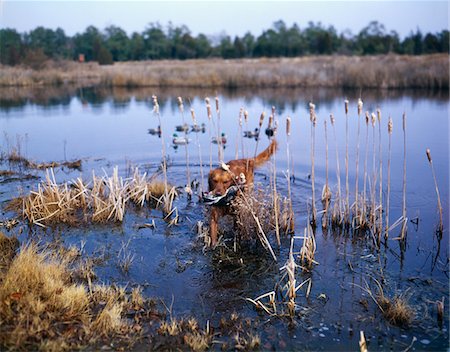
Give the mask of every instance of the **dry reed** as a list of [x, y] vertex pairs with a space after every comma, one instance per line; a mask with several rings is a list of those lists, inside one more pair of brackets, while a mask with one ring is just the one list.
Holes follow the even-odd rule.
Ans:
[[390, 186], [391, 164], [391, 143], [393, 128], [393, 122], [391, 117], [389, 117], [388, 124], [388, 133], [389, 137], [388, 148], [388, 155], [387, 176], [387, 187], [386, 206], [385, 227], [385, 238], [386, 240], [389, 236], [389, 223], [390, 201], [390, 192], [391, 186]]
[[341, 204], [342, 206], [341, 186], [340, 169], [340, 165], [337, 139], [335, 125], [334, 126], [335, 120], [334, 115], [330, 113], [330, 121], [333, 128], [333, 132], [335, 145], [336, 155], [336, 167], [337, 189], [337, 196], [334, 204], [332, 218], [332, 223], [335, 225], [341, 225], [343, 219], [342, 215], [342, 211]]
[[402, 123], [403, 131], [404, 152], [403, 169], [403, 192], [402, 213], [402, 220], [403, 220], [401, 232], [401, 236], [400, 236], [403, 241], [406, 239], [407, 230], [406, 201], [406, 113], [403, 113], [403, 125]]
[[434, 165], [432, 160], [430, 148], [429, 150], [427, 147], [426, 152], [427, 158], [429, 162], [431, 170], [432, 170], [432, 174], [434, 182], [436, 194], [437, 194], [437, 200], [438, 204], [439, 218], [438, 232], [441, 233], [443, 232], [443, 213], [438, 185], [434, 168]]
[[344, 102], [344, 106], [346, 121], [346, 139], [345, 160], [345, 178], [346, 190], [345, 207], [345, 211], [344, 220], [347, 228], [350, 223], [350, 210], [349, 205], [350, 207], [349, 196], [349, 165], [348, 144], [348, 114], [349, 108], [348, 110], [349, 101], [346, 99]]
[[324, 210], [322, 217], [322, 226], [323, 228], [327, 228], [328, 222], [328, 211], [331, 199], [331, 190], [329, 186], [328, 179], [328, 142], [327, 127], [327, 123], [325, 119], [324, 123], [325, 139], [325, 151], [326, 173], [326, 181], [324, 186], [322, 190], [322, 195], [321, 197]]
[[[290, 146], [291, 124], [291, 118], [288, 116], [286, 119], [286, 142], [287, 164], [287, 176], [288, 202], [288, 215], [284, 223], [285, 223], [286, 234], [289, 233], [294, 233], [295, 229], [294, 220], [294, 214], [292, 204], [291, 181], [291, 165]], [[284, 210], [282, 214], [285, 214]]]
[[[185, 148], [186, 170], [187, 182], [185, 187], [185, 191], [188, 197], [188, 199], [191, 199], [192, 195], [191, 182], [190, 170], [189, 159], [189, 153], [188, 146], [187, 142], [184, 146]], [[183, 127], [186, 126], [184, 112], [184, 106], [183, 101], [181, 97], [177, 97], [177, 101], [180, 113], [181, 114]], [[184, 137], [187, 141], [187, 128], [183, 128], [184, 130]]]
[[355, 183], [355, 218], [357, 221], [356, 226], [359, 226], [361, 223], [360, 219], [359, 206], [359, 189], [358, 185], [359, 181], [359, 160], [360, 138], [360, 116], [362, 112], [363, 104], [361, 98], [358, 99], [357, 108], [358, 121], [357, 134], [356, 159]]
[[310, 222], [314, 228], [316, 225], [317, 212], [315, 202], [315, 169], [314, 165], [315, 153], [315, 130], [316, 120], [315, 105], [310, 101], [309, 106], [311, 129], [311, 151], [310, 149], [311, 157], [311, 175], [312, 197], [312, 205], [311, 218]]

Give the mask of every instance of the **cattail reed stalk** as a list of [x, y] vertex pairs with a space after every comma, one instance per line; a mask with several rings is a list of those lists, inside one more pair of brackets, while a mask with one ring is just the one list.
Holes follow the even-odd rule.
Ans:
[[[239, 111], [238, 120], [239, 129], [238, 130], [238, 135], [236, 139], [235, 160], [239, 158], [239, 141], [243, 142], [242, 141], [242, 124], [243, 108], [241, 107]], [[243, 147], [241, 152], [242, 154], [243, 152]]]
[[359, 97], [357, 106], [358, 118], [357, 140], [356, 160], [355, 191], [355, 216], [358, 221], [359, 217], [359, 203], [358, 205], [359, 199], [359, 191], [358, 187], [359, 179], [359, 160], [360, 138], [360, 116], [362, 112], [363, 104], [363, 103], [361, 99]]
[[[247, 132], [248, 130], [248, 118], [249, 114], [247, 110], [244, 110], [244, 116], [245, 128]], [[244, 151], [244, 144], [243, 140], [244, 140], [242, 137], [242, 149], [243, 157], [246, 158], [247, 156], [245, 152]]]
[[156, 114], [161, 131], [162, 156], [163, 161], [162, 165], [164, 181], [164, 197], [166, 198], [168, 194], [167, 170], [167, 163], [165, 145], [163, 129], [160, 113], [158, 100], [156, 95], [152, 95], [153, 106], [153, 110], [154, 114]]
[[315, 129], [316, 119], [315, 106], [311, 101], [309, 104], [310, 113], [311, 129], [311, 173], [312, 195], [312, 214], [311, 222], [312, 226], [316, 226], [316, 219], [317, 213], [315, 203], [315, 168], [314, 164], [315, 144]]
[[[200, 194], [202, 194], [203, 190], [203, 182], [204, 178], [203, 167], [202, 156], [201, 152], [201, 148], [199, 140], [198, 133], [195, 133], [196, 139], [196, 143], [198, 147], [199, 160], [200, 164], [200, 172], [201, 176], [200, 187]], [[194, 109], [192, 108], [190, 109], [191, 115], [191, 116], [194, 125], [197, 125], [197, 123]]]
[[337, 191], [337, 195], [338, 209], [339, 215], [337, 218], [335, 213], [334, 211], [333, 217], [335, 218], [335, 222], [338, 221], [339, 225], [342, 221], [342, 211], [341, 206], [342, 202], [341, 195], [341, 188], [340, 169], [340, 165], [338, 148], [336, 132], [335, 125], [334, 126], [335, 119], [333, 114], [330, 114], [330, 121], [333, 128], [333, 132], [335, 145], [336, 153], [336, 174], [338, 187]]
[[213, 130], [212, 123], [213, 123], [212, 119], [212, 115], [211, 110], [210, 101], [209, 97], [206, 97], [205, 100], [206, 107], [208, 120], [209, 122], [209, 127], [208, 131], [209, 135], [209, 139], [210, 151], [209, 150], [210, 156], [210, 172], [212, 169], [212, 145], [211, 141], [212, 135], [212, 128]]
[[324, 123], [325, 139], [325, 150], [326, 172], [326, 180], [325, 185], [322, 191], [322, 202], [324, 207], [324, 211], [322, 219], [322, 226], [323, 228], [327, 228], [328, 222], [328, 210], [331, 198], [331, 191], [329, 187], [328, 178], [328, 147], [327, 126], [327, 122], [325, 119]]
[[441, 232], [443, 231], [443, 213], [440, 196], [439, 190], [436, 177], [430, 149], [426, 149], [426, 154], [432, 171], [432, 175], [434, 180], [435, 188], [437, 196], [438, 202], [438, 206], [440, 219], [439, 224], [438, 231]]
[[388, 155], [387, 176], [387, 192], [386, 209], [385, 230], [385, 239], [387, 239], [389, 235], [388, 233], [389, 229], [389, 221], [390, 199], [390, 176], [391, 154], [391, 143], [393, 127], [393, 122], [391, 117], [389, 117], [388, 124], [389, 143], [388, 146]]
[[[187, 173], [187, 183], [185, 189], [189, 199], [191, 198], [192, 194], [190, 175], [189, 158], [189, 153], [187, 143], [185, 145], [186, 171]], [[185, 121], [184, 110], [184, 106], [183, 101], [181, 97], [178, 97], [177, 99], [179, 110], [181, 114], [182, 118], [182, 122], [184, 130], [184, 136], [187, 141], [187, 130]]]
[[291, 118], [288, 116], [286, 119], [286, 135], [287, 167], [287, 171], [288, 191], [289, 213], [287, 222], [286, 233], [294, 233], [294, 222], [292, 202], [291, 189], [291, 170], [290, 159], [291, 161], [290, 152], [290, 146], [291, 124]]
[[406, 206], [406, 113], [403, 113], [403, 125], [404, 147], [404, 152], [403, 173], [403, 205], [402, 209], [403, 221], [401, 233], [401, 240], [405, 240], [406, 236], [407, 225]]
[[350, 211], [349, 206], [350, 206], [349, 201], [349, 169], [348, 142], [348, 109], [349, 101], [346, 99], [344, 102], [345, 109], [346, 123], [346, 143], [345, 162], [345, 166], [346, 172], [345, 170], [346, 191], [346, 199], [345, 210], [345, 214], [344, 218], [346, 225], [348, 225], [350, 221], [349, 220]]
[[371, 113], [372, 133], [372, 169], [373, 177], [372, 186], [371, 199], [372, 201], [370, 217], [371, 217], [371, 225], [375, 227], [375, 231], [376, 229], [376, 188], [377, 184], [376, 179], [377, 176], [376, 171], [376, 164], [375, 141], [375, 129], [376, 117], [375, 113]]
[[220, 113], [219, 102], [219, 98], [217, 95], [215, 98], [215, 102], [217, 118], [217, 132], [218, 152], [218, 157], [220, 162], [224, 161], [223, 160], [224, 155], [223, 154], [223, 146], [220, 127]]
[[255, 148], [254, 157], [256, 157], [258, 147], [261, 131], [261, 130], [265, 116], [265, 112], [262, 112], [260, 116], [259, 123], [257, 139]]
[[368, 145], [369, 117], [369, 113], [367, 110], [365, 114], [366, 130], [366, 138], [365, 149], [364, 170], [363, 190], [363, 194], [362, 211], [361, 218], [362, 226], [365, 225], [366, 207], [366, 195], [367, 175], [367, 167], [368, 149]]
[[279, 199], [277, 191], [277, 187], [276, 168], [276, 153], [274, 153], [273, 156], [273, 194], [275, 225], [275, 229], [277, 241], [278, 246], [282, 246], [281, 245], [279, 226]]
[[378, 125], [379, 139], [379, 217], [378, 236], [378, 240], [380, 243], [380, 238], [382, 230], [382, 224], [383, 220], [382, 216], [383, 208], [383, 194], [382, 179], [383, 181], [382, 164], [382, 148], [381, 127], [381, 111], [378, 107], [377, 112]]

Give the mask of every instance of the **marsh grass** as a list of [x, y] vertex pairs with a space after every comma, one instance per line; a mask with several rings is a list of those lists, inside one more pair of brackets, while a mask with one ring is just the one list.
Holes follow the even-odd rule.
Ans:
[[[164, 197], [166, 190], [166, 184], [153, 176], [149, 179], [145, 173], [141, 175], [136, 167], [132, 178], [124, 179], [118, 175], [118, 167], [114, 167], [112, 176], [105, 175], [100, 178], [93, 173], [91, 182], [85, 183], [80, 177], [73, 181], [60, 184], [57, 183], [52, 169], [47, 171], [45, 180], [37, 185], [37, 189], [32, 191], [27, 195], [14, 199], [8, 204], [7, 209], [15, 211], [23, 216], [30, 224], [44, 227], [62, 223], [72, 226], [88, 222], [103, 223], [111, 221], [116, 222], [122, 222], [125, 214], [127, 203], [131, 202], [141, 207], [147, 205], [160, 208], [164, 207]], [[171, 186], [167, 196], [170, 208], [176, 195], [175, 187]]]
[[102, 66], [92, 62], [82, 64], [68, 61], [53, 62], [40, 70], [33, 70], [23, 67], [1, 66], [2, 74], [0, 78], [0, 86], [33, 86], [75, 84], [86, 86], [100, 85], [122, 87], [193, 87], [217, 88], [222, 87], [324, 87], [369, 88], [419, 88], [442, 89], [448, 88], [449, 84], [448, 69], [449, 71], [448, 54], [438, 54], [414, 56], [389, 54], [372, 56], [306, 56], [295, 58], [270, 58], [227, 60], [218, 59], [186, 60], [160, 60], [133, 62], [118, 62], [109, 66]]
[[432, 173], [433, 178], [436, 192], [437, 196], [437, 200], [439, 215], [439, 221], [438, 230], [437, 228], [438, 233], [442, 233], [443, 231], [443, 212], [441, 202], [440, 195], [435, 173], [434, 166], [431, 155], [431, 151], [427, 147], [426, 152], [427, 158], [429, 162]]

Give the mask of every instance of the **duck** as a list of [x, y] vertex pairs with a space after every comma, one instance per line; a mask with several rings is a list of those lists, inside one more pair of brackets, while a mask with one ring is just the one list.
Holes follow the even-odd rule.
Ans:
[[176, 131], [181, 132], [188, 132], [189, 130], [189, 125], [185, 123], [182, 125], [178, 125], [174, 128], [176, 128]]
[[148, 133], [152, 135], [161, 135], [162, 131], [161, 132], [161, 128], [159, 124], [157, 128], [152, 128], [148, 129]]
[[185, 145], [189, 143], [189, 139], [186, 137], [180, 137], [175, 133], [174, 132], [172, 141], [174, 145]]
[[213, 144], [218, 144], [220, 140], [221, 145], [222, 144], [226, 144], [227, 140], [227, 138], [225, 134], [226, 133], [221, 133], [221, 136], [219, 138], [215, 137], [212, 137], [212, 140], [211, 140]]
[[243, 132], [243, 136], [246, 138], [257, 138], [259, 135], [259, 128], [255, 128], [254, 131], [245, 131]]
[[194, 132], [200, 132], [204, 133], [206, 129], [206, 127], [205, 123], [203, 123], [200, 125], [195, 124], [191, 126], [191, 131]]

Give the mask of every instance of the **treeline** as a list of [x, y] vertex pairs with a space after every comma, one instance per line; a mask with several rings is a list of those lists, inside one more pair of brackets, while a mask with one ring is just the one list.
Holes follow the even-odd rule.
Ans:
[[235, 58], [282, 57], [294, 57], [306, 55], [328, 55], [332, 54], [351, 55], [371, 55], [392, 53], [414, 55], [449, 52], [449, 30], [444, 30], [434, 34], [430, 33], [424, 34], [419, 30], [412, 32], [402, 40], [395, 31], [388, 32], [382, 24], [373, 21], [356, 35], [346, 31], [339, 34], [333, 26], [326, 27], [319, 23], [310, 22], [303, 30], [296, 24], [289, 27], [282, 21], [276, 21], [272, 27], [257, 37], [248, 32], [241, 37], [220, 36], [216, 38], [200, 34], [194, 36], [187, 26], [174, 26], [170, 24], [164, 27], [157, 23], [151, 23], [142, 33], [134, 32], [130, 36], [120, 27], [112, 25], [102, 31], [91, 25], [82, 33], [78, 33], [71, 37], [66, 35], [61, 28], [55, 30], [39, 27], [27, 33], [19, 33], [13, 29], [0, 29], [0, 63], [7, 65], [25, 64], [38, 69], [48, 59], [64, 59], [79, 60], [81, 56], [86, 61], [96, 61], [102, 64], [111, 64], [118, 61], [143, 60], [178, 59], [182, 60], [199, 58], [220, 57], [227, 59]]

